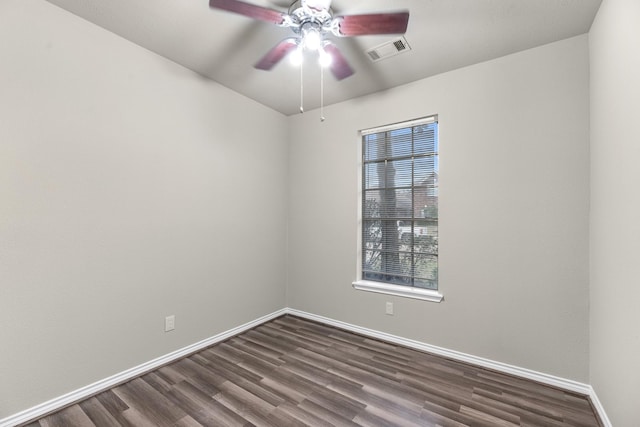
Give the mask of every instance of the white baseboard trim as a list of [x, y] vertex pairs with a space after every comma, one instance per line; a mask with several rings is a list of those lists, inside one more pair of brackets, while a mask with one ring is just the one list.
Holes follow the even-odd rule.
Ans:
[[612, 424], [608, 417], [604, 408], [602, 404], [598, 398], [596, 393], [592, 386], [589, 386], [590, 390], [589, 397], [593, 406], [597, 413], [604, 427], [612, 427]]
[[593, 388], [589, 385], [547, 374], [435, 346], [321, 316], [290, 308], [284, 308], [272, 313], [150, 361], [43, 403], [0, 420], [0, 427], [11, 427], [34, 420], [48, 414], [134, 378], [152, 370], [234, 336], [283, 315], [288, 314], [311, 320], [374, 338], [467, 363], [539, 382], [545, 384], [589, 396], [604, 426], [611, 427], [611, 424]]
[[435, 346], [370, 329], [325, 317], [294, 309], [287, 308], [286, 313], [304, 318], [374, 338], [445, 357], [467, 363], [539, 382], [545, 384], [569, 391], [585, 395], [589, 397], [604, 427], [613, 427], [603, 407], [591, 385], [519, 367], [464, 353]]
[[101, 392], [132, 379], [152, 370], [234, 336], [287, 313], [287, 309], [282, 309], [206, 339], [147, 362], [61, 396], [48, 401], [0, 420], [0, 427], [11, 427], [34, 420], [52, 412]]
[[604, 427], [613, 427], [603, 407], [591, 385], [515, 366], [468, 354], [435, 346], [370, 329], [325, 317], [294, 309], [287, 308], [286, 313], [304, 318], [374, 338], [445, 357], [464, 362], [535, 381], [584, 395], [589, 397]]
[[448, 358], [520, 377], [532, 380], [566, 390], [590, 396], [592, 390], [590, 385], [527, 369], [460, 352], [439, 347], [381, 332], [328, 318], [289, 308], [286, 313], [326, 324], [374, 338], [415, 349], [427, 352]]

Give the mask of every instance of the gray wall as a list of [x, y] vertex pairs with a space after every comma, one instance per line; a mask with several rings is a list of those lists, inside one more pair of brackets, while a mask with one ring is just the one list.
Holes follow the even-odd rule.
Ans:
[[[320, 123], [317, 110], [291, 117], [290, 162], [288, 303], [290, 307], [439, 346], [588, 383], [588, 256], [589, 150], [588, 38], [584, 35], [448, 73], [363, 98], [331, 106], [325, 110], [326, 122]], [[359, 130], [439, 113], [441, 151], [440, 170], [440, 288], [446, 300], [439, 304], [353, 290], [356, 268]], [[384, 315], [385, 301], [395, 302], [395, 316]]]
[[[287, 118], [40, 0], [3, 0], [0, 4], [0, 220], [0, 418], [99, 380], [282, 308], [285, 304], [286, 194], [286, 162]], [[177, 329], [169, 334], [163, 331], [165, 315], [176, 314]]]
[[591, 346], [591, 382], [614, 426], [631, 427], [640, 425], [640, 326], [640, 191], [638, 187], [640, 180], [640, 128], [637, 121], [640, 107], [640, 3], [636, 0], [604, 0], [590, 32], [591, 86], [591, 296], [590, 336]]

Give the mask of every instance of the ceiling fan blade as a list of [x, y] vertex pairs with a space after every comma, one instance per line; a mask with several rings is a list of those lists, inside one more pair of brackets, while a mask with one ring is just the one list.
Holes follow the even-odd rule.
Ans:
[[289, 38], [284, 40], [279, 43], [266, 54], [262, 59], [255, 64], [255, 68], [263, 70], [270, 70], [288, 54], [293, 50], [297, 48], [297, 43], [295, 38]]
[[326, 52], [330, 55], [332, 59], [330, 69], [332, 73], [337, 80], [342, 80], [354, 74], [353, 70], [337, 46], [330, 43], [324, 47], [325, 52]]
[[280, 25], [285, 21], [285, 13], [244, 2], [237, 0], [210, 0], [209, 4], [211, 8], [219, 9], [243, 15], [252, 18]]
[[409, 12], [400, 12], [396, 13], [367, 14], [359, 15], [351, 15], [336, 17], [339, 21], [338, 28], [338, 35], [343, 36], [354, 36], [384, 34], [405, 34], [408, 24]]

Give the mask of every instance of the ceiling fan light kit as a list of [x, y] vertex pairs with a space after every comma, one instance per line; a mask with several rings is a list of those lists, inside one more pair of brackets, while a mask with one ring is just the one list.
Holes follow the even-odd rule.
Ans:
[[210, 0], [210, 7], [235, 13], [259, 20], [290, 28], [295, 35], [280, 42], [268, 52], [255, 64], [255, 68], [267, 71], [272, 69], [286, 56], [290, 54], [292, 63], [302, 66], [303, 50], [318, 52], [319, 63], [323, 67], [328, 67], [337, 80], [342, 80], [355, 73], [337, 46], [329, 40], [327, 36], [347, 37], [365, 35], [394, 34], [405, 34], [409, 17], [409, 11], [355, 15], [334, 16], [331, 7], [331, 0], [296, 0], [286, 13], [237, 0]]

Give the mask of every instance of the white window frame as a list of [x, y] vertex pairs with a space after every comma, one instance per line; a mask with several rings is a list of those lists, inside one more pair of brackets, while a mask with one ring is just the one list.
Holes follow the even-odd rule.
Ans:
[[362, 268], [362, 259], [363, 253], [362, 240], [363, 214], [362, 210], [363, 184], [363, 172], [362, 139], [365, 135], [426, 124], [438, 121], [438, 115], [432, 115], [427, 117], [383, 126], [359, 131], [358, 137], [358, 208], [357, 212], [358, 216], [357, 249], [356, 275], [357, 279], [351, 285], [357, 290], [378, 293], [440, 303], [444, 297], [439, 290], [434, 290], [419, 288], [411, 286], [402, 285], [366, 280], [363, 279]]

